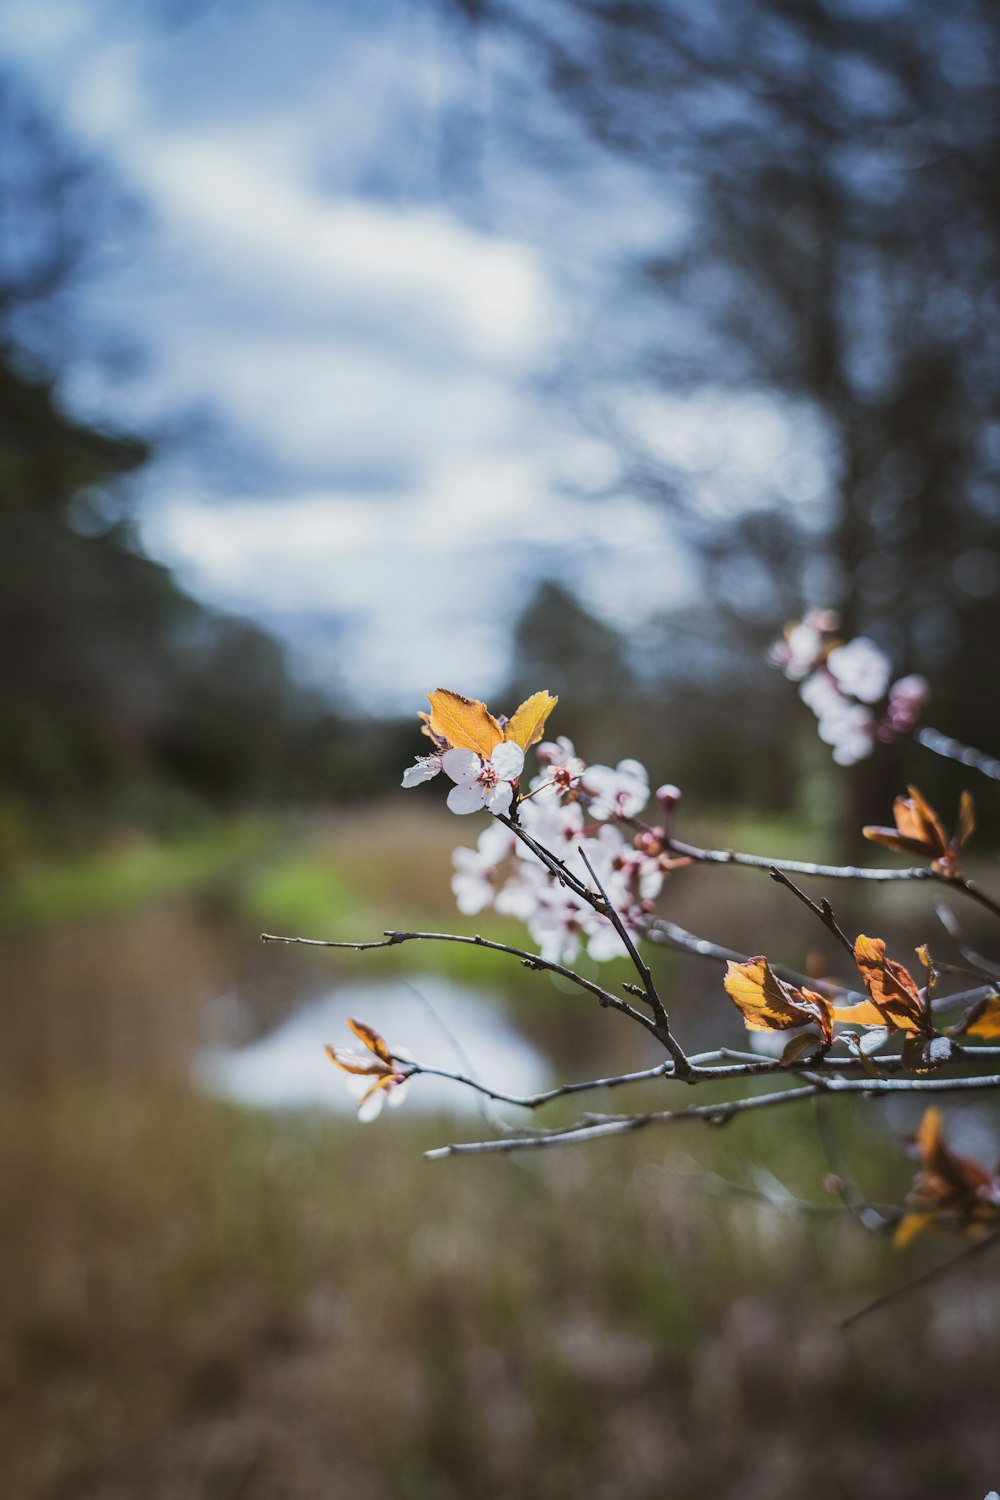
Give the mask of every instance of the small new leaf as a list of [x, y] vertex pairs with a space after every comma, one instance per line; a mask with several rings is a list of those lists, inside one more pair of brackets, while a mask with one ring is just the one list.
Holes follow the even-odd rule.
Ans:
[[971, 795], [963, 791], [959, 807], [957, 832], [949, 839], [938, 815], [915, 786], [910, 785], [907, 797], [896, 797], [893, 808], [895, 828], [867, 826], [862, 830], [865, 837], [896, 851], [914, 854], [931, 860], [934, 868], [945, 874], [954, 875], [957, 871], [958, 855], [975, 830], [975, 816]]
[[902, 1248], [918, 1233], [933, 1224], [938, 1215], [956, 1218], [970, 1231], [981, 1230], [989, 1220], [996, 1221], [1000, 1214], [1000, 1178], [977, 1161], [957, 1154], [946, 1144], [943, 1134], [941, 1110], [931, 1107], [925, 1113], [913, 1141], [913, 1151], [922, 1163], [907, 1200], [915, 1211], [904, 1216], [896, 1228], [894, 1242], [895, 1248]]

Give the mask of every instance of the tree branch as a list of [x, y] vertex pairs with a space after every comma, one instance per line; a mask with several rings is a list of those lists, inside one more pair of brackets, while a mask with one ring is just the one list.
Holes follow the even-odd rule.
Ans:
[[932, 728], [928, 727], [917, 732], [915, 736], [917, 742], [934, 753], [972, 768], [991, 779], [1000, 780], [1000, 759], [968, 746]]
[[427, 932], [386, 930], [383, 939], [364, 942], [314, 939], [265, 933], [261, 934], [261, 941], [323, 948], [368, 951], [393, 947], [409, 941], [447, 942], [479, 947], [509, 954], [519, 959], [526, 968], [559, 974], [595, 996], [602, 1006], [612, 1008], [626, 1015], [662, 1041], [656, 1023], [614, 994], [563, 965], [544, 959], [540, 955], [477, 935], [473, 936]]
[[813, 902], [789, 877], [783, 870], [773, 866], [769, 871], [771, 878], [791, 891], [827, 928], [847, 951], [853, 961], [854, 947], [837, 922], [829, 901], [825, 899], [819, 904]]
[[892, 869], [846, 865], [840, 866], [793, 860], [782, 860], [735, 851], [706, 849], [686, 843], [671, 836], [664, 836], [664, 847], [697, 863], [735, 865], [813, 877], [880, 882], [915, 881], [930, 881], [959, 890], [1000, 918], [1000, 903], [979, 889], [971, 879], [958, 875], [949, 875], [927, 866]]
[[672, 1034], [667, 1013], [653, 981], [651, 973], [638, 951], [630, 934], [585, 852], [581, 847], [580, 854], [603, 899], [604, 908], [603, 913], [611, 922], [626, 948], [641, 979], [644, 991], [656, 1022], [655, 1034], [662, 1041], [674, 1060], [676, 1070], [679, 1076], [688, 1076], [691, 1071], [686, 1055]]
[[506, 1152], [577, 1143], [631, 1132], [656, 1124], [668, 1124], [697, 1118], [720, 1126], [740, 1114], [796, 1102], [822, 1094], [854, 1094], [869, 1099], [892, 1093], [942, 1093], [1000, 1088], [1000, 1074], [952, 1079], [907, 1078], [855, 1079], [820, 1077], [814, 1069], [797, 1074], [803, 1084], [774, 1093], [751, 1096], [719, 1104], [694, 1105], [676, 1110], [648, 1112], [590, 1124], [574, 1126], [544, 1134], [451, 1144], [425, 1153], [426, 1159], [433, 1161], [456, 1155]]

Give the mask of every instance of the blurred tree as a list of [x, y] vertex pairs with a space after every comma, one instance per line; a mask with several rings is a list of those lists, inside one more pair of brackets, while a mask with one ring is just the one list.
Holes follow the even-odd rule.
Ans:
[[[99, 166], [77, 156], [8, 82], [0, 80], [0, 799], [28, 805], [34, 823], [79, 813], [162, 819], [196, 803], [227, 804], [250, 797], [328, 793], [353, 769], [336, 750], [345, 740], [334, 717], [291, 679], [278, 643], [251, 625], [216, 614], [185, 595], [166, 569], [142, 555], [134, 523], [139, 472], [151, 456], [149, 445], [136, 437], [100, 431], [69, 416], [60, 402], [57, 379], [69, 352], [63, 338], [82, 276], [121, 226], [121, 200]], [[385, 767], [372, 756], [367, 783]]]
[[[1000, 9], [990, 0], [891, 0], [865, 7], [848, 0], [628, 0], [554, 0], [542, 9], [520, 0], [483, 0], [458, 8], [505, 41], [489, 53], [498, 69], [511, 66], [511, 126], [553, 170], [594, 172], [603, 152], [627, 161], [641, 185], [636, 215], [671, 209], [661, 251], [636, 256], [603, 338], [589, 327], [588, 359], [576, 362], [592, 407], [607, 385], [606, 421], [623, 383], [682, 395], [705, 391], [781, 404], [796, 420], [797, 443], [754, 503], [704, 507], [703, 491], [682, 466], [650, 458], [622, 423], [617, 430], [629, 487], [672, 506], [716, 610], [734, 621], [733, 646], [758, 645], [780, 620], [810, 602], [839, 606], [848, 630], [875, 634], [902, 669], [925, 669], [934, 683], [934, 720], [987, 747], [1000, 744], [1000, 704], [983, 677], [984, 652], [1000, 635], [1000, 118]], [[521, 78], [542, 74], [547, 82], [546, 106], [527, 108]], [[822, 482], [802, 480], [802, 454], [819, 459]], [[683, 411], [672, 405], [661, 422], [684, 423]]]
[[627, 643], [619, 633], [585, 608], [572, 592], [557, 581], [542, 579], [516, 620], [512, 648], [514, 675], [499, 698], [510, 712], [531, 693], [543, 688], [559, 696], [558, 731], [576, 739], [593, 761], [606, 755], [624, 755], [629, 730], [636, 730], [634, 679], [628, 663]]

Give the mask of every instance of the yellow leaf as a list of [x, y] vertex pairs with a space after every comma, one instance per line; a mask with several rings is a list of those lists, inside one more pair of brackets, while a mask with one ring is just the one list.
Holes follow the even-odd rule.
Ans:
[[511, 718], [506, 728], [505, 735], [506, 740], [517, 744], [525, 751], [541, 739], [545, 722], [558, 701], [557, 697], [550, 694], [546, 691], [541, 691], [534, 694], [522, 703]]
[[934, 1214], [927, 1212], [910, 1212], [902, 1217], [896, 1227], [893, 1236], [893, 1249], [900, 1250], [906, 1248], [917, 1235], [929, 1227], [934, 1221]]
[[782, 984], [770, 967], [765, 956], [760, 955], [742, 964], [729, 961], [724, 986], [727, 993], [741, 1011], [748, 1030], [775, 1031], [818, 1022], [824, 1031], [828, 1030], [828, 1014], [823, 998], [810, 992], [805, 995]]
[[993, 995], [987, 999], [982, 1010], [975, 1020], [965, 1031], [965, 1035], [985, 1039], [995, 1039], [1000, 1037], [1000, 995]]
[[488, 759], [496, 747], [505, 738], [501, 727], [482, 701], [467, 699], [462, 695], [446, 689], [438, 689], [427, 695], [431, 705], [431, 714], [429, 724], [432, 734], [446, 739], [452, 747], [472, 750]]
[[976, 821], [973, 800], [971, 794], [967, 791], [962, 791], [959, 808], [958, 826], [954, 841], [955, 848], [961, 849], [972, 836], [976, 828]]
[[844, 1007], [832, 1007], [832, 1017], [835, 1021], [868, 1027], [873, 1026], [886, 1026], [886, 1019], [873, 1001], [863, 1001], [852, 1006]]

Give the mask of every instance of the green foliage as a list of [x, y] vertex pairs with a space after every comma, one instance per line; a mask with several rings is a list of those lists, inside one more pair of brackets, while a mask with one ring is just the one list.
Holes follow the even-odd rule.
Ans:
[[263, 848], [267, 835], [264, 825], [249, 819], [226, 824], [212, 823], [197, 832], [171, 842], [157, 842], [137, 836], [91, 854], [41, 859], [20, 865], [15, 876], [0, 884], [0, 929], [15, 931], [67, 922], [94, 921], [127, 911], [130, 907], [193, 893], [209, 885], [232, 885]]

